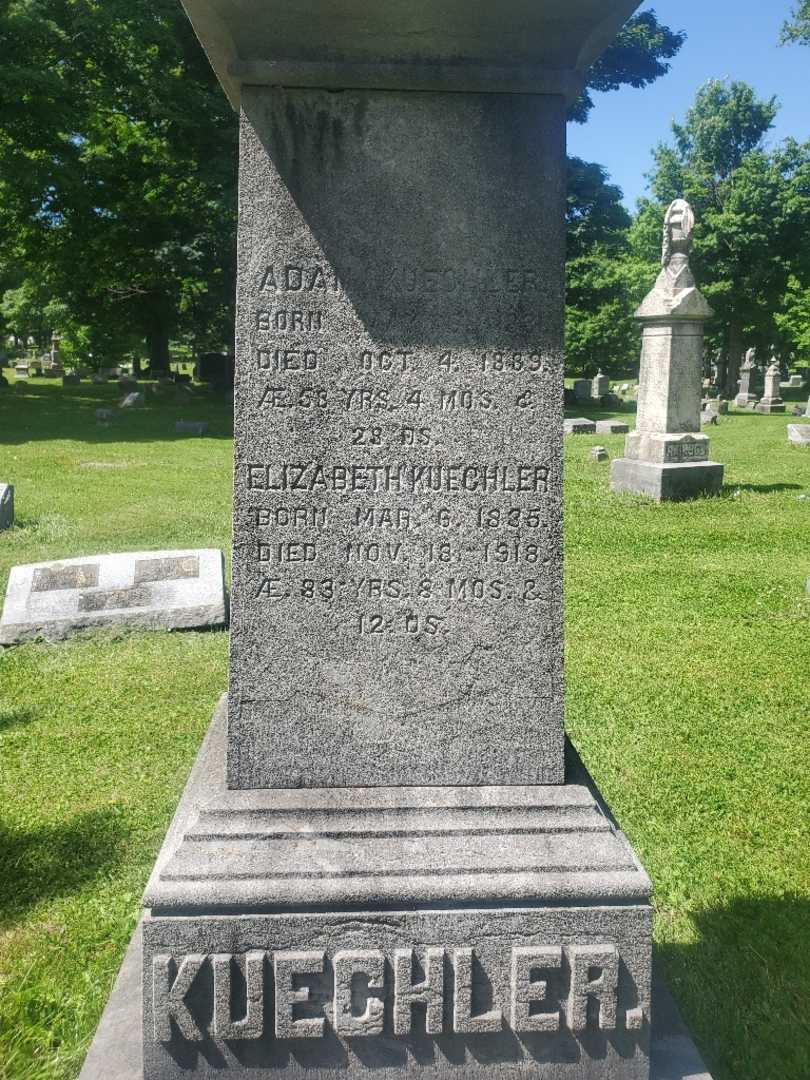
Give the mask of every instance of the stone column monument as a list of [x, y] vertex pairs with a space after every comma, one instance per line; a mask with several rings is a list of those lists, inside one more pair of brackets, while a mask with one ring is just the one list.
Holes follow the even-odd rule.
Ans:
[[757, 369], [755, 349], [751, 348], [746, 352], [744, 362], [740, 369], [739, 392], [735, 399], [735, 405], [739, 408], [750, 408], [756, 404], [759, 399], [751, 390], [753, 374]]
[[216, 715], [146, 892], [143, 924], [143, 1078], [197, 1077], [538, 1078], [542, 1080], [648, 1080], [651, 1006], [651, 883], [581, 769], [565, 769], [563, 722], [561, 512], [565, 107], [591, 64], [636, 5], [636, 0], [541, 0], [535, 3], [263, 3], [184, 0], [188, 13], [241, 120], [233, 589], [229, 696]]
[[626, 437], [625, 458], [615, 459], [611, 468], [611, 488], [616, 492], [640, 492], [660, 501], [678, 500], [721, 490], [724, 466], [708, 460], [709, 438], [701, 433], [701, 397], [704, 325], [714, 314], [695, 284], [689, 263], [695, 217], [688, 203], [676, 199], [665, 215], [662, 269], [654, 287], [635, 314], [643, 327], [643, 334], [636, 429]]
[[781, 366], [775, 355], [765, 373], [765, 384], [764, 395], [754, 408], [756, 412], [764, 414], [774, 414], [785, 413], [786, 407], [784, 402], [780, 395]]

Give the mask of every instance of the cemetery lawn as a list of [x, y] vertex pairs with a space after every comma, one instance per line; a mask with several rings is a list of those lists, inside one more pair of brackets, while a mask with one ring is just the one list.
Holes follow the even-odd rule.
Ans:
[[[657, 959], [716, 1080], [805, 1080], [810, 1074], [810, 775], [808, 765], [810, 646], [810, 451], [788, 446], [784, 427], [793, 418], [734, 413], [711, 430], [713, 459], [726, 463], [726, 488], [720, 497], [665, 507], [608, 492], [608, 466], [589, 462], [588, 449], [600, 442], [618, 457], [623, 436], [566, 438], [566, 548], [568, 731], [655, 884]], [[140, 896], [227, 673], [227, 633], [98, 632], [56, 645], [36, 642], [0, 654], [0, 1079], [5, 1080], [75, 1079], [139, 913]], [[146, 409], [119, 414], [112, 428], [96, 427], [93, 410], [116, 400], [115, 388], [37, 383], [0, 392], [0, 480], [16, 484], [17, 527], [0, 535], [0, 589], [14, 563], [127, 550], [230, 545], [231, 424], [229, 407], [202, 395], [184, 404], [152, 400]], [[177, 438], [173, 426], [177, 418], [210, 420], [209, 438]]]

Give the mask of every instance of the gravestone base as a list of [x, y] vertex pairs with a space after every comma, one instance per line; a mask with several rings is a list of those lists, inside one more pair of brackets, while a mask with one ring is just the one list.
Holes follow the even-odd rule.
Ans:
[[759, 399], [756, 395], [748, 393], [740, 393], [735, 398], [735, 406], [738, 408], [744, 409], [752, 407], [756, 405]]
[[537, 1077], [546, 1080], [649, 1080], [651, 969], [650, 881], [581, 768], [569, 768], [574, 784], [501, 787], [229, 790], [225, 787], [226, 699], [220, 704], [146, 891], [143, 927], [143, 1080], [213, 1077], [397, 1077]]
[[618, 493], [624, 492], [644, 494], [658, 501], [681, 501], [704, 495], [720, 493], [723, 481], [724, 465], [712, 462], [702, 462], [678, 464], [666, 464], [647, 462], [629, 458], [615, 459], [611, 466], [611, 490]]
[[785, 413], [786, 409], [785, 403], [780, 400], [762, 399], [754, 407], [756, 412], [767, 415], [774, 414], [780, 414]]

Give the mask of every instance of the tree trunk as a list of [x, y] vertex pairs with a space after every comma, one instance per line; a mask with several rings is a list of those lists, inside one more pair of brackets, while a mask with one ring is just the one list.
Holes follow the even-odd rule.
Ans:
[[169, 346], [169, 336], [168, 331], [164, 324], [155, 324], [146, 335], [146, 345], [149, 358], [150, 367], [153, 374], [169, 372], [170, 359]]
[[725, 375], [725, 384], [721, 386], [721, 396], [728, 400], [733, 399], [738, 392], [739, 374], [743, 355], [744, 347], [742, 324], [733, 318], [728, 327], [728, 362]]

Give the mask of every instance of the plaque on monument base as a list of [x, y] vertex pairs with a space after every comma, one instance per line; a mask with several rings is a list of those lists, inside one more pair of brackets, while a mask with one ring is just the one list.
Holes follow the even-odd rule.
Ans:
[[226, 790], [225, 783], [225, 703], [223, 699], [149, 883], [143, 927], [144, 1080], [221, 1076], [334, 1077], [485, 1077], [495, 1069], [504, 1077], [648, 1079], [649, 1071], [651, 964], [650, 879], [586, 782], [544, 786]]
[[724, 465], [709, 461], [667, 464], [624, 458], [612, 461], [610, 481], [612, 492], [632, 492], [647, 495], [658, 501], [680, 501], [707, 494], [718, 494], [722, 488]]
[[786, 411], [786, 404], [780, 399], [761, 399], [754, 407], [757, 413], [768, 415], [773, 414], [784, 414]]

